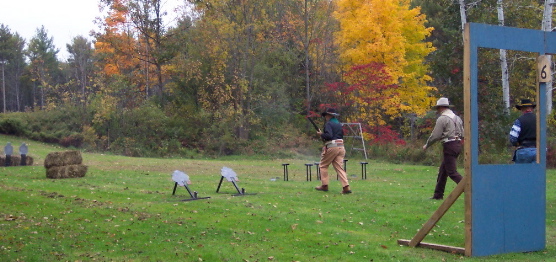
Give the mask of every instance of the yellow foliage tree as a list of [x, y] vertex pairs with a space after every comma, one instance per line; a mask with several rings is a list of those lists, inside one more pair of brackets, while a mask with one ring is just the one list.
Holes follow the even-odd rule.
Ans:
[[[425, 26], [426, 18], [424, 14], [420, 13], [420, 8], [410, 8], [410, 0], [339, 0], [335, 17], [340, 21], [340, 28], [335, 37], [340, 50], [340, 56], [343, 71], [348, 71], [355, 66], [377, 63], [385, 64], [386, 73], [390, 76], [384, 85], [394, 85], [398, 87], [390, 90], [384, 90], [382, 95], [386, 99], [364, 99], [365, 95], [373, 98], [373, 94], [357, 92], [350, 94], [354, 101], [361, 101], [355, 106], [360, 115], [353, 117], [361, 120], [372, 119], [375, 125], [384, 125], [394, 118], [409, 112], [413, 113], [422, 114], [429, 109], [434, 100], [429, 94], [436, 89], [426, 84], [432, 79], [427, 73], [425, 57], [434, 50], [431, 42], [425, 42], [425, 38], [434, 30]], [[349, 85], [356, 84], [359, 75], [346, 75], [344, 81]], [[377, 115], [373, 113], [379, 106], [385, 114]]]

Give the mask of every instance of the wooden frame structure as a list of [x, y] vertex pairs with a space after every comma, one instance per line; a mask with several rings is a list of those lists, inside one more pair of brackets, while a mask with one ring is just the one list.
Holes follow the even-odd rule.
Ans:
[[[504, 253], [537, 251], [545, 248], [546, 240], [546, 150], [538, 150], [546, 148], [546, 83], [551, 77], [550, 66], [546, 66], [545, 54], [556, 54], [556, 32], [552, 32], [470, 23], [465, 26], [464, 39], [464, 102], [465, 146], [464, 150], [465, 166], [465, 177], [445, 200], [412, 240], [398, 240], [399, 244], [415, 247], [420, 246], [473, 256], [484, 256]], [[478, 48], [506, 49], [538, 53], [537, 96], [537, 161], [531, 164], [479, 165], [478, 160]], [[421, 243], [424, 238], [463, 192], [465, 192], [465, 248]]]

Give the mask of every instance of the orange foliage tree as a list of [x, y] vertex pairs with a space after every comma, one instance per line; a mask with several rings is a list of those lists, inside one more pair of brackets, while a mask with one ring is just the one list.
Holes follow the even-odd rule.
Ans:
[[[107, 15], [100, 23], [101, 32], [96, 33], [95, 51], [99, 66], [102, 70], [102, 74], [109, 79], [116, 76], [117, 81], [126, 81], [128, 86], [127, 90], [118, 90], [120, 96], [123, 94], [127, 101], [139, 102], [154, 94], [164, 96], [164, 85], [167, 78], [167, 63], [172, 55], [167, 54], [172, 50], [163, 45], [166, 38], [166, 30], [162, 25], [162, 18], [164, 14], [161, 9], [161, 0], [100, 0], [108, 10]], [[137, 106], [136, 102], [125, 106]]]

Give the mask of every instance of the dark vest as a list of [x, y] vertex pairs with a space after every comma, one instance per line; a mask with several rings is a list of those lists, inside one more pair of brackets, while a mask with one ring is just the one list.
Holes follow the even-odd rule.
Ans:
[[521, 130], [519, 135], [518, 140], [519, 145], [524, 146], [535, 146], [536, 144], [536, 114], [534, 113], [526, 113], [519, 117], [518, 120], [520, 121], [521, 125]]

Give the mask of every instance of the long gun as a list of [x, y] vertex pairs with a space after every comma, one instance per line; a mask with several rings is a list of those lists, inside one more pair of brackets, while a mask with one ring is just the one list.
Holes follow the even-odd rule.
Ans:
[[320, 130], [313, 120], [309, 117], [306, 118], [311, 122], [311, 123], [314, 127], [316, 131], [319, 131]]

